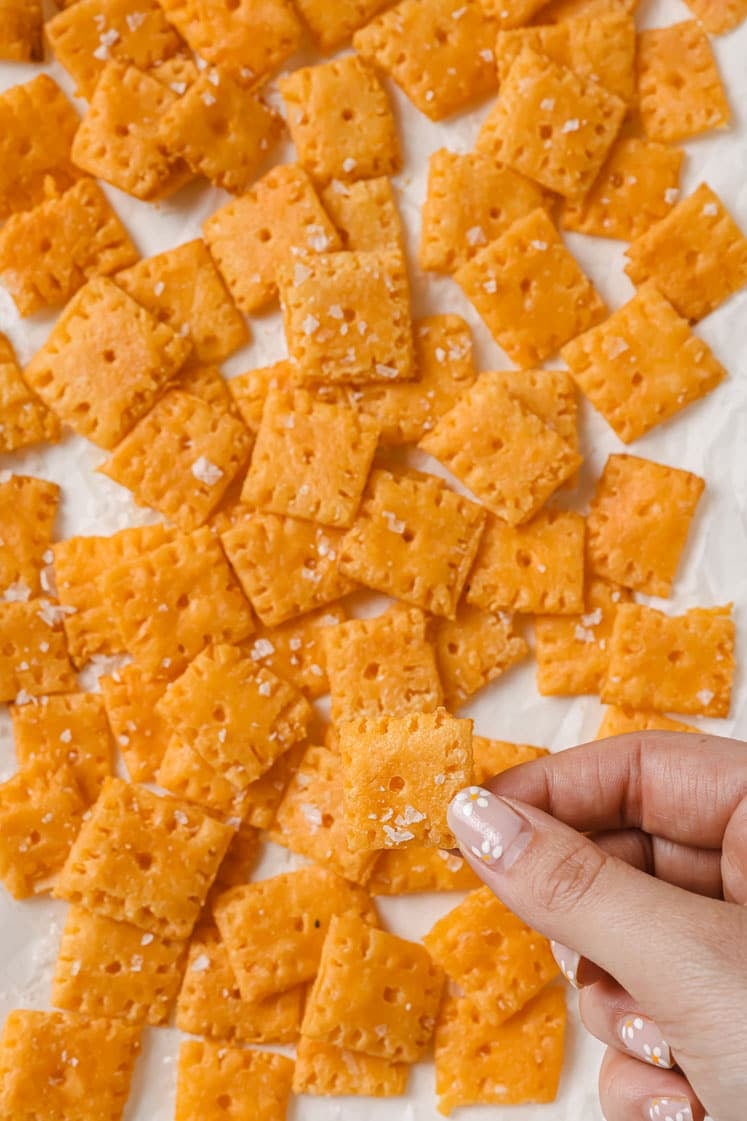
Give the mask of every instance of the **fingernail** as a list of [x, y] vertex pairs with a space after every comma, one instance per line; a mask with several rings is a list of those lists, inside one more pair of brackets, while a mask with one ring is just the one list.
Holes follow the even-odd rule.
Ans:
[[643, 1113], [647, 1121], [693, 1121], [693, 1115], [689, 1100], [682, 1098], [664, 1098], [659, 1097], [650, 1099], [647, 1106], [648, 1111]]
[[565, 979], [570, 983], [573, 988], [579, 990], [581, 987], [578, 981], [578, 969], [581, 959], [581, 955], [577, 952], [567, 947], [562, 944], [551, 940], [550, 944], [552, 953]]
[[488, 866], [494, 867], [499, 865], [505, 869], [510, 868], [524, 850], [531, 837], [531, 830], [527, 821], [516, 813], [501, 799], [482, 787], [471, 786], [459, 792], [448, 807], [448, 824], [465, 850]]
[[619, 1028], [619, 1035], [622, 1042], [628, 1051], [652, 1065], [669, 1069], [674, 1065], [669, 1047], [662, 1037], [659, 1029], [653, 1021], [645, 1017], [636, 1015], [627, 1017], [621, 1021]]

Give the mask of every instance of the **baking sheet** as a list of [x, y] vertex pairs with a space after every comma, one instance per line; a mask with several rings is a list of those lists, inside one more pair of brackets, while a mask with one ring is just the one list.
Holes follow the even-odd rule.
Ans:
[[[747, 584], [747, 292], [741, 292], [697, 328], [729, 371], [730, 378], [705, 400], [633, 444], [631, 452], [703, 474], [707, 482], [672, 598], [663, 606], [674, 613], [696, 606], [735, 602], [739, 644], [743, 643]], [[410, 249], [415, 316], [447, 311], [462, 314], [473, 328], [478, 370], [508, 368], [509, 364], [453, 281], [418, 274], [414, 264], [429, 153], [442, 146], [465, 152], [472, 146], [488, 104], [446, 123], [431, 124], [389, 83], [400, 124], [406, 164], [395, 182]], [[33, 474], [59, 482], [64, 494], [57, 535], [107, 533], [158, 519], [134, 505], [127, 492], [94, 471], [106, 454], [79, 437], [69, 436], [58, 446], [0, 457], [0, 470]], [[562, 749], [593, 736], [602, 711], [596, 698], [540, 699], [534, 685], [534, 664], [528, 661], [464, 708], [479, 734]], [[683, 175], [683, 195], [706, 179], [747, 231], [747, 27], [713, 41], [734, 114], [733, 128], [684, 144], [688, 154]], [[13, 1007], [48, 1008], [51, 974], [66, 910], [65, 905], [44, 899], [18, 903], [0, 889], [0, 1021]], [[455, 1112], [453, 1117], [510, 1121], [602, 1121], [595, 1088], [602, 1047], [579, 1026], [573, 994], [569, 994], [569, 1028], [566, 1064], [557, 1101], [544, 1106], [474, 1108]], [[141, 203], [106, 185], [106, 191], [145, 257], [199, 236], [201, 221], [226, 199], [222, 191], [192, 184], [172, 199], [156, 206]], [[432, 1063], [415, 1067], [405, 1100], [296, 1098], [288, 1115], [295, 1121], [430, 1121], [437, 1117]], [[173, 1111], [179, 1031], [148, 1028], [124, 1121], [171, 1121]], [[571, 234], [566, 241], [613, 309], [628, 300], [634, 290], [622, 271], [623, 244]], [[625, 450], [604, 421], [584, 402], [582, 408], [582, 450], [586, 459], [577, 491], [562, 500], [583, 511], [594, 480], [610, 452]], [[457, 902], [458, 896], [422, 896], [380, 901], [381, 916], [394, 932], [416, 939]], [[279, 314], [253, 320], [254, 341], [223, 366], [227, 376], [286, 356]], [[46, 313], [21, 322], [8, 295], [0, 287], [0, 330], [10, 336], [23, 363], [44, 340], [55, 317]], [[731, 719], [697, 721], [704, 730], [747, 737], [747, 694], [740, 669]], [[691, 16], [680, 0], [657, 0], [639, 13], [640, 26], [662, 26]], [[0, 705], [0, 780], [16, 769], [7, 709]], [[270, 844], [256, 875], [265, 876], [303, 862]], [[31, 78], [40, 67], [0, 63], [0, 90]], [[71, 94], [72, 83], [56, 62], [43, 66]], [[103, 664], [85, 670], [81, 687], [94, 688]], [[412, 460], [445, 475], [434, 462], [413, 452]], [[273, 153], [273, 162], [293, 158], [290, 145]]]

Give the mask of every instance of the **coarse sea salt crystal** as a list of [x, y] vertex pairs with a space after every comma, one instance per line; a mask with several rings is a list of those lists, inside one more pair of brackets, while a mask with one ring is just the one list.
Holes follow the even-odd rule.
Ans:
[[715, 695], [713, 691], [705, 689], [702, 689], [696, 695], [698, 700], [702, 705], [707, 707], [712, 701]]
[[466, 235], [467, 240], [470, 246], [483, 245], [487, 243], [487, 238], [481, 226], [473, 226], [467, 230]]
[[397, 517], [393, 511], [383, 511], [383, 516], [387, 523], [387, 526], [390, 531], [399, 534], [405, 533], [406, 526], [406, 522]]
[[322, 814], [320, 809], [316, 806], [309, 803], [302, 803], [300, 807], [303, 814], [312, 827], [317, 828], [321, 827], [322, 823]]
[[718, 211], [718, 207], [715, 203], [709, 202], [703, 206], [702, 211], [702, 215], [707, 216], [713, 216], [717, 215]]
[[383, 830], [388, 841], [393, 845], [398, 845], [414, 839], [414, 835], [411, 831], [404, 829], [398, 829], [384, 824]]
[[250, 657], [255, 661], [263, 659], [272, 655], [275, 651], [275, 647], [271, 641], [265, 638], [258, 638], [253, 644], [250, 653]]
[[0, 599], [5, 602], [24, 602], [28, 601], [31, 595], [31, 590], [23, 581], [19, 580], [7, 586]]
[[192, 465], [191, 472], [196, 479], [208, 486], [213, 486], [222, 478], [224, 474], [223, 470], [204, 456], [200, 456]]
[[667, 188], [664, 193], [664, 199], [667, 204], [671, 205], [677, 202], [680, 192], [678, 188], [673, 187], [671, 188]]
[[195, 958], [192, 964], [191, 969], [192, 972], [204, 972], [210, 967], [211, 963], [210, 959], [206, 954], [202, 953]]
[[395, 824], [402, 827], [420, 822], [426, 819], [426, 815], [408, 804], [403, 812], [397, 815], [395, 819]]
[[565, 121], [561, 128], [561, 133], [571, 133], [579, 130], [580, 126], [580, 121], [574, 117]]
[[302, 329], [307, 336], [313, 335], [318, 329], [320, 325], [320, 322], [314, 315], [308, 314], [304, 319], [302, 323]]
[[552, 111], [555, 107], [555, 98], [543, 98], [540, 103], [540, 108], [545, 111]]

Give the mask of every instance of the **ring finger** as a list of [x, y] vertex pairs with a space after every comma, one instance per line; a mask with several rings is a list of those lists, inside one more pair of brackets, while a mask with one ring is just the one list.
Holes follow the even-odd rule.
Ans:
[[582, 989], [579, 1000], [579, 1010], [584, 1026], [598, 1039], [640, 1061], [661, 1069], [671, 1069], [676, 1063], [669, 1046], [655, 1022], [644, 1014], [635, 1004], [630, 995], [611, 978], [605, 977], [593, 985]]

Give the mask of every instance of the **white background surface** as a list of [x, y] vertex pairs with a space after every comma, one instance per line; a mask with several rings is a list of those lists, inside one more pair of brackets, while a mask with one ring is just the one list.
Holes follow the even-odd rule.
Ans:
[[[633, 444], [631, 452], [703, 474], [707, 484], [672, 598], [664, 607], [671, 612], [734, 601], [741, 643], [747, 600], [747, 292], [742, 292], [697, 327], [729, 372], [730, 379], [705, 400]], [[442, 145], [463, 152], [471, 147], [488, 105], [445, 123], [433, 124], [417, 112], [397, 89], [389, 84], [400, 121], [406, 164], [395, 182], [409, 242], [415, 315], [456, 311], [473, 326], [478, 370], [510, 367], [453, 281], [419, 275], [414, 264], [429, 153]], [[106, 454], [78, 437], [69, 436], [57, 447], [0, 457], [0, 468], [49, 478], [61, 484], [64, 493], [57, 535], [107, 533], [154, 518], [133, 505], [127, 492], [93, 470]], [[529, 661], [483, 692], [463, 713], [474, 717], [477, 733], [561, 749], [593, 737], [602, 712], [596, 698], [540, 699], [534, 684], [534, 663]], [[713, 41], [735, 118], [731, 128], [688, 143], [682, 185], [685, 194], [706, 179], [747, 231], [747, 27]], [[49, 1008], [49, 985], [66, 906], [46, 900], [15, 903], [0, 889], [0, 1021], [14, 1007]], [[602, 1048], [577, 1023], [574, 997], [569, 994], [570, 1015], [566, 1064], [557, 1101], [547, 1106], [462, 1110], [453, 1116], [524, 1121], [600, 1121], [595, 1082]], [[140, 203], [109, 187], [105, 189], [144, 257], [199, 236], [201, 221], [224, 201], [224, 193], [200, 183], [157, 206]], [[296, 1099], [289, 1114], [295, 1121], [429, 1121], [437, 1117], [431, 1063], [414, 1068], [408, 1097], [379, 1103], [365, 1099]], [[178, 1031], [146, 1028], [143, 1051], [124, 1121], [168, 1121], [172, 1118]], [[569, 234], [566, 240], [613, 310], [632, 296], [632, 286], [622, 271], [622, 243]], [[604, 421], [584, 403], [582, 447], [586, 460], [577, 493], [567, 500], [583, 512], [592, 484], [609, 452], [624, 450]], [[439, 915], [456, 904], [456, 895], [380, 901], [385, 923], [397, 933], [417, 940]], [[279, 314], [253, 321], [254, 343], [224, 365], [228, 376], [286, 356]], [[43, 341], [55, 316], [42, 314], [21, 323], [8, 295], [0, 288], [0, 329], [10, 336], [23, 363]], [[747, 737], [747, 697], [740, 672], [731, 720], [698, 722], [706, 730]], [[661, 26], [690, 16], [679, 0], [644, 1], [640, 26]], [[0, 705], [0, 780], [15, 770], [7, 709]], [[0, 63], [0, 90], [26, 80], [39, 71], [39, 67]], [[270, 845], [257, 875], [263, 876], [289, 867], [296, 859]], [[71, 94], [71, 82], [56, 63], [44, 66]], [[292, 158], [291, 145], [273, 152], [273, 163]], [[82, 687], [93, 687], [95, 675], [87, 671]]]

